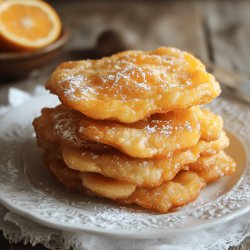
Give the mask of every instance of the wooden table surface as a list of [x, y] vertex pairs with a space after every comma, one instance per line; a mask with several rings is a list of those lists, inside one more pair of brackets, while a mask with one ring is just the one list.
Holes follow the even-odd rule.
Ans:
[[[7, 94], [9, 87], [17, 87], [26, 90], [30, 90], [37, 84], [43, 84], [49, 74], [60, 61], [71, 59], [77, 59], [87, 57], [96, 57], [96, 43], [97, 39], [102, 32], [106, 30], [114, 30], [120, 33], [123, 40], [128, 48], [132, 48], [146, 50], [150, 50], [160, 46], [174, 46], [192, 52], [203, 60], [211, 61], [222, 67], [245, 74], [249, 74], [250, 64], [250, 1], [235, 0], [225, 1], [145, 1], [145, 2], [133, 1], [51, 1], [60, 14], [63, 21], [70, 31], [71, 38], [62, 57], [48, 65], [44, 68], [34, 73], [27, 79], [9, 84], [3, 82], [0, 86], [0, 104], [5, 104], [7, 101]], [[46, 249], [41, 246], [32, 247], [19, 244], [10, 244], [0, 235], [0, 249], [6, 250], [9, 249]], [[242, 249], [250, 249], [250, 239], [246, 239], [240, 246], [230, 248], [231, 250]]]

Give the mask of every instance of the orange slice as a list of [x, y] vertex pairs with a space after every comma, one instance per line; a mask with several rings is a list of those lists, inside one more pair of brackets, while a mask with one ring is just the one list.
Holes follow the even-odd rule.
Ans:
[[0, 4], [0, 39], [1, 47], [6, 47], [13, 50], [35, 50], [46, 46], [51, 43], [57, 39], [61, 31], [61, 23], [60, 19], [54, 9], [48, 4], [42, 1], [36, 0], [12, 0], [8, 1], [5, 1]]

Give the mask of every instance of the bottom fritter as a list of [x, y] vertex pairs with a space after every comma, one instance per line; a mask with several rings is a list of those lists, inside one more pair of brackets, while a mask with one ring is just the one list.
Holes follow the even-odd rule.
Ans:
[[94, 195], [111, 199], [126, 204], [136, 204], [148, 209], [159, 212], [165, 213], [172, 209], [188, 204], [197, 198], [201, 190], [206, 184], [222, 177], [223, 176], [231, 174], [235, 171], [235, 162], [227, 155], [223, 151], [218, 154], [213, 156], [207, 156], [201, 157], [197, 162], [186, 167], [192, 169], [188, 171], [180, 171], [175, 178], [170, 181], [165, 182], [154, 188], [141, 188], [129, 183], [120, 181], [100, 175], [96, 173], [79, 172], [79, 171], [70, 169], [62, 160], [57, 159], [51, 160], [45, 157], [46, 164], [50, 172], [69, 190], [78, 190], [87, 195]]

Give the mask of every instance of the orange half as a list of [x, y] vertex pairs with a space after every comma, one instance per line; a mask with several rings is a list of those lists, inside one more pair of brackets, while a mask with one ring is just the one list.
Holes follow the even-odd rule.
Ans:
[[11, 0], [9, 1], [5, 1], [0, 4], [0, 39], [1, 47], [6, 47], [10, 49], [17, 50], [35, 50], [44, 47], [53, 42], [57, 39], [60, 34], [62, 26], [60, 19], [55, 10], [48, 4], [42, 1], [36, 0]]

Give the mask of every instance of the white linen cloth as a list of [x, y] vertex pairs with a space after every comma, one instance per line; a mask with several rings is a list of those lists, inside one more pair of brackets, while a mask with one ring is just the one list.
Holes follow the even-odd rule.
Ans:
[[[17, 243], [21, 241], [35, 245], [39, 243], [50, 249], [64, 250], [72, 247], [73, 250], [124, 250], [140, 250], [138, 249], [152, 250], [226, 250], [231, 246], [238, 246], [246, 237], [250, 235], [250, 213], [222, 225], [206, 230], [196, 232], [167, 236], [164, 238], [159, 239], [137, 240], [120, 240], [80, 233], [66, 232], [48, 228], [40, 225], [16, 214], [8, 210], [1, 205], [0, 206], [0, 230], [2, 230], [5, 237], [11, 242]], [[10, 88], [8, 98], [9, 102], [9, 106], [0, 106], [0, 115], [1, 115], [13, 108], [18, 106], [34, 96], [41, 95], [46, 93], [42, 86], [38, 86], [30, 93], [25, 92], [14, 88]]]

